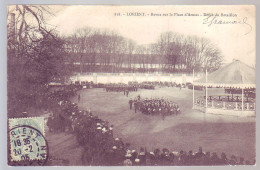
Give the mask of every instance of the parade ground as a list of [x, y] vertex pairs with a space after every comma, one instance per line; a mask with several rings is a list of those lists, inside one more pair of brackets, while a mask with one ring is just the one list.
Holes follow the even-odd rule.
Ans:
[[[205, 151], [216, 152], [219, 156], [223, 151], [229, 156], [233, 155], [247, 159], [255, 159], [255, 117], [241, 117], [207, 114], [192, 109], [192, 90], [185, 88], [180, 89], [176, 87], [156, 87], [155, 90], [148, 90], [140, 89], [136, 92], [131, 92], [127, 98], [122, 92], [106, 92], [103, 88], [87, 89], [83, 89], [77, 92], [82, 96], [79, 103], [77, 97], [73, 98], [72, 101], [78, 104], [80, 110], [86, 110], [90, 108], [93, 114], [104, 120], [109, 122], [110, 125], [114, 125], [114, 136], [122, 139], [125, 143], [127, 142], [131, 144], [131, 149], [139, 150], [140, 147], [146, 147], [147, 151], [152, 151], [157, 148], [161, 149], [166, 148], [173, 151], [178, 151], [182, 150], [187, 151], [192, 150], [196, 152], [200, 145]], [[182, 114], [166, 116], [164, 120], [161, 116], [146, 115], [139, 112], [135, 113], [134, 109], [130, 111], [128, 102], [130, 98], [134, 99], [139, 94], [141, 98], [160, 97], [171, 100], [179, 104]], [[204, 94], [204, 91], [196, 91], [195, 96]]]

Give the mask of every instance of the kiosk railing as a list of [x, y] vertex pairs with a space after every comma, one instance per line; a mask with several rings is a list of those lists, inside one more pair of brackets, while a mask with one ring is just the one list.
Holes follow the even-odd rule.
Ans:
[[[242, 97], [240, 96], [236, 96], [232, 98], [230, 97], [232, 96], [209, 96], [207, 100], [207, 108], [211, 108], [229, 110], [242, 110]], [[246, 98], [245, 96], [243, 103], [244, 110], [247, 111], [245, 110], [255, 111], [255, 99], [251, 98]], [[206, 97], [204, 96], [199, 96], [201, 97], [197, 97], [194, 104], [201, 107], [205, 107], [206, 109]]]

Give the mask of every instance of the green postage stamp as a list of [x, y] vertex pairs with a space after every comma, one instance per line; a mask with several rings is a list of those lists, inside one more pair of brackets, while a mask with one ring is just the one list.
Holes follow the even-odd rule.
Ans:
[[44, 118], [42, 117], [31, 117], [27, 118], [23, 118], [9, 119], [9, 127], [10, 149], [10, 153], [11, 161], [22, 161], [43, 160], [47, 160], [48, 152], [48, 147], [47, 142], [44, 137]]

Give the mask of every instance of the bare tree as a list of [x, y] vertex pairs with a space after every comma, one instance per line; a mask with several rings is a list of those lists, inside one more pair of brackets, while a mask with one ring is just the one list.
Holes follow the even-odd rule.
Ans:
[[48, 6], [32, 5], [17, 5], [8, 7], [8, 15], [11, 15], [12, 28], [8, 26], [8, 32], [16, 35], [8, 37], [8, 44], [13, 44], [8, 46], [8, 113], [18, 113], [22, 111], [26, 111], [27, 108], [32, 106], [36, 109], [39, 105], [39, 100], [42, 101], [42, 99], [45, 95], [47, 84], [54, 79], [61, 80], [63, 75], [67, 72], [63, 68], [63, 57], [63, 41], [56, 34], [54, 29], [49, 26], [45, 21], [45, 16], [50, 14]]
[[[77, 31], [74, 36], [74, 42], [72, 42], [72, 46], [76, 49], [75, 52], [81, 54], [80, 58], [84, 57], [90, 64], [93, 72], [96, 68], [100, 68], [100, 71], [104, 70], [123, 71], [127, 66], [127, 70], [133, 70], [137, 69], [131, 65], [139, 64], [141, 70], [151, 70], [149, 69], [158, 64], [159, 68], [154, 69], [169, 72], [184, 71], [190, 72], [194, 69], [197, 71], [202, 71], [206, 68], [213, 70], [218, 68], [222, 61], [222, 56], [216, 45], [206, 38], [201, 38], [193, 36], [185, 36], [172, 32], [163, 32], [155, 43], [138, 45], [135, 42], [120, 35], [116, 32], [105, 29], [93, 29], [90, 32], [90, 28], [84, 31]], [[85, 61], [80, 60], [81, 65]]]
[[133, 55], [136, 45], [134, 41], [129, 39], [127, 41], [127, 61], [128, 67], [131, 71], [132, 67], [133, 59]]

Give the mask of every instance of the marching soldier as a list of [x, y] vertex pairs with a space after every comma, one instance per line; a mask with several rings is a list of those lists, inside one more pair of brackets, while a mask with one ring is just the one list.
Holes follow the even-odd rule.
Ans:
[[133, 100], [130, 98], [129, 102], [130, 110], [132, 109]]
[[137, 109], [138, 105], [136, 100], [134, 102], [135, 112], [136, 114], [138, 107]]
[[172, 102], [166, 99], [162, 98], [161, 99], [157, 98], [153, 99], [153, 98], [150, 99], [146, 98], [143, 100], [142, 101], [140, 95], [139, 95], [135, 98], [134, 102], [131, 98], [129, 101], [130, 111], [132, 108], [131, 103], [134, 104], [135, 110], [135, 114], [137, 110], [141, 111], [144, 114], [154, 114], [161, 115], [164, 120], [165, 118], [165, 116], [170, 115], [177, 114], [175, 115], [180, 114], [180, 109], [178, 105], [178, 104]]
[[126, 91], [126, 93], [125, 91], [127, 98], [129, 93], [128, 89], [127, 88]]

